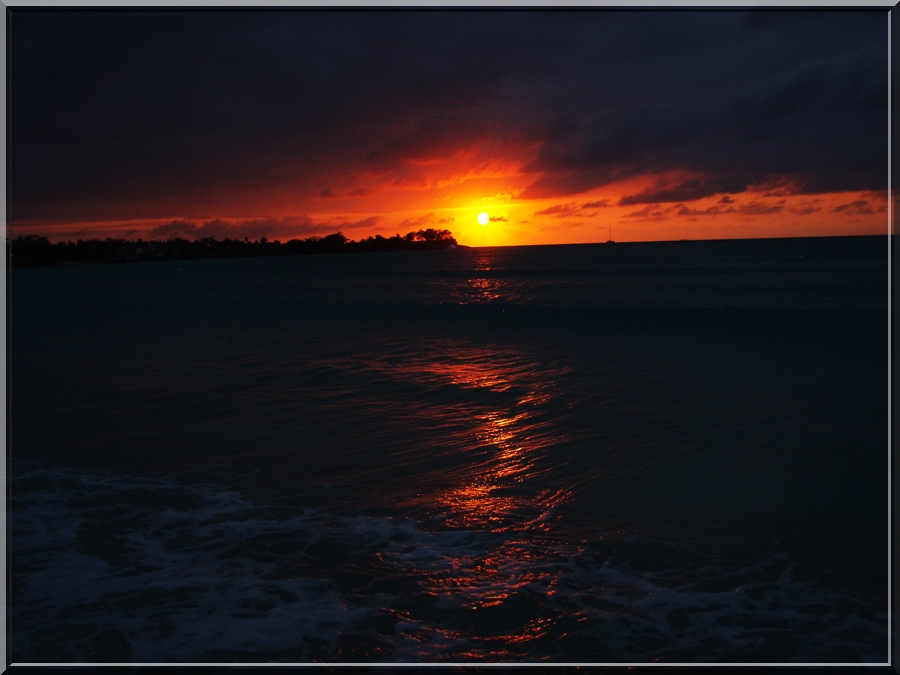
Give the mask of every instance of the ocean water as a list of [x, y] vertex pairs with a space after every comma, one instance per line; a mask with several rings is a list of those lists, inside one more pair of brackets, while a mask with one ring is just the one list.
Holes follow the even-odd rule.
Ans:
[[888, 278], [886, 237], [523, 247], [16, 269], [9, 275], [9, 651], [13, 662], [308, 662], [785, 663], [886, 662], [888, 645]]

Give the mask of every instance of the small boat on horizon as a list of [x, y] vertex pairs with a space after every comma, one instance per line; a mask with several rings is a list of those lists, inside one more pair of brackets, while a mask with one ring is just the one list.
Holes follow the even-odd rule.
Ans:
[[609, 238], [606, 243], [607, 244], [613, 244], [616, 243], [612, 240], [611, 235], [611, 225], [609, 228]]

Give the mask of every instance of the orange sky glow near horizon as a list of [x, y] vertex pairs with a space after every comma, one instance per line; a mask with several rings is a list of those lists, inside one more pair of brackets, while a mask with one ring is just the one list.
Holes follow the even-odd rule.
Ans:
[[83, 239], [303, 239], [340, 232], [351, 241], [431, 228], [449, 230], [463, 246], [495, 246], [888, 234], [889, 228], [889, 49], [886, 11], [819, 11], [327, 12], [113, 12], [17, 12], [10, 54], [8, 237], [37, 234], [56, 242]]
[[[654, 185], [657, 179], [648, 176], [576, 195], [528, 200], [518, 196], [534, 177], [505, 172], [497, 175], [451, 175], [440, 180], [430, 175], [426, 184], [357, 187], [343, 190], [325, 186], [318, 193], [301, 200], [287, 195], [266, 195], [263, 201], [244, 194], [248, 206], [241, 208], [231, 194], [221, 210], [205, 199], [193, 208], [188, 204], [164, 217], [146, 217], [144, 208], [118, 208], [118, 217], [67, 221], [45, 219], [10, 228], [10, 235], [39, 234], [55, 242], [91, 238], [138, 239], [200, 238], [204, 236], [280, 240], [301, 239], [338, 232], [354, 240], [379, 235], [387, 237], [429, 227], [450, 230], [461, 245], [490, 246], [595, 243], [612, 239], [619, 242], [865, 235], [887, 234], [887, 196], [884, 192], [860, 191], [792, 195], [788, 190], [764, 190], [715, 195], [692, 201], [621, 205], [619, 200]], [[479, 224], [478, 215], [483, 212], [491, 218], [486, 225]], [[280, 203], [276, 210], [256, 202]]]

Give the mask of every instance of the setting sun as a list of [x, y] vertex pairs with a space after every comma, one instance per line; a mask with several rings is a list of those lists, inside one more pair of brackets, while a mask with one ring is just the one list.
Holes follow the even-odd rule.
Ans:
[[[529, 45], [545, 28], [542, 13], [449, 14], [447, 26], [431, 12], [403, 15], [415, 29], [407, 31], [386, 12], [367, 45], [289, 39], [274, 27], [281, 20], [302, 35], [335, 35], [359, 29], [350, 13], [282, 14], [240, 14], [253, 25], [250, 42], [236, 41], [227, 60], [247, 61], [238, 76], [203, 60], [209, 45], [194, 43], [182, 27], [163, 31], [185, 41], [175, 60], [156, 61], [152, 44], [136, 43], [121, 55], [98, 14], [80, 18], [99, 59], [79, 41], [56, 45], [56, 32], [66, 13], [30, 14], [10, 55], [12, 114], [25, 121], [42, 110], [40, 122], [9, 130], [17, 186], [6, 207], [9, 233], [42, 236], [54, 243], [82, 240], [302, 240], [339, 233], [353, 241], [445, 229], [467, 247], [651, 241], [876, 235], [889, 230], [887, 173], [888, 47], [878, 13], [856, 13], [852, 30], [837, 29], [844, 14], [796, 13], [810, 25], [729, 12], [703, 14], [577, 13], [559, 19], [558, 35], [533, 55]], [[640, 50], [599, 70], [594, 67], [603, 44], [641, 33], [643, 20], [673, 34], [672, 48], [698, 54], [697, 75], [676, 88], [678, 59], [660, 66], [656, 52]], [[723, 80], [712, 43], [695, 44], [667, 22], [675, 16], [711, 36], [722, 34], [745, 54], [765, 54], [768, 60], [742, 59]], [[494, 49], [510, 55], [495, 80], [436, 47], [456, 31], [470, 41], [471, 57], [488, 62]], [[822, 79], [807, 114], [796, 113], [770, 125], [765, 116], [787, 114], [774, 101], [804, 100], [807, 71]], [[288, 66], [311, 58], [305, 49], [323, 49], [321, 57], [334, 66], [323, 89], [315, 72]], [[148, 106], [129, 107], [144, 89], [179, 104], [161, 121]], [[113, 77], [96, 63], [119, 63], [136, 74], [136, 94], [102, 78]], [[421, 53], [440, 78], [420, 87], [420, 65], [406, 53], [434, 43]], [[56, 89], [61, 62], [85, 79]], [[226, 100], [258, 101], [260, 105], [210, 107], [210, 90]], [[134, 29], [132, 14], [110, 12], [108, 21]], [[840, 105], [828, 105], [831, 90], [850, 92]], [[182, 25], [177, 13], [159, 15], [166, 26]], [[203, 129], [196, 126], [196, 110], [208, 111]], [[365, 66], [369, 54], [383, 52], [376, 67]], [[108, 111], [126, 111], [111, 128]], [[585, 34], [600, 51], [582, 50]], [[198, 27], [219, 25], [197, 14]], [[598, 92], [603, 91], [603, 114], [596, 114]], [[41, 53], [40, 44], [55, 44], [53, 54]], [[551, 94], [566, 81], [566, 97]], [[393, 36], [381, 47], [381, 29]], [[648, 94], [635, 100], [633, 86]], [[482, 30], [494, 36], [482, 45]], [[76, 95], [88, 87], [96, 96]], [[262, 82], [255, 73], [273, 73]]]
[[541, 665], [623, 668], [720, 664], [884, 667], [897, 650], [892, 562], [893, 481], [884, 481], [893, 410], [883, 373], [891, 362], [896, 203], [892, 145], [895, 0], [836, 2], [631, 3], [583, 2], [551, 15], [538, 6], [484, 12], [474, 3], [419, 3], [405, 11], [343, 11], [351, 3], [226, 3], [214, 13], [195, 0], [181, 13], [156, 3], [13, 0], [7, 16], [5, 238], [6, 490], [15, 499], [4, 522], [9, 568], [3, 654], [19, 666], [213, 664], [354, 667]]

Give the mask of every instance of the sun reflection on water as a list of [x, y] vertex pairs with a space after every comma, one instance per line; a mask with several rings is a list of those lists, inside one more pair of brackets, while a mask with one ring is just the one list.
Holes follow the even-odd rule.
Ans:
[[[552, 597], [559, 552], [554, 542], [559, 508], [573, 498], [568, 485], [553, 482], [553, 450], [569, 442], [559, 417], [568, 407], [563, 404], [562, 377], [569, 372], [566, 366], [538, 365], [532, 357], [502, 345], [438, 340], [427, 346], [428, 359], [392, 361], [390, 379], [440, 393], [442, 404], [427, 413], [443, 436], [434, 449], [445, 453], [440, 468], [430, 469], [408, 493], [411, 507], [420, 517], [417, 527], [448, 543], [442, 553], [413, 541], [397, 543], [398, 552], [377, 555], [379, 568], [392, 578], [397, 569], [397, 557], [413, 562], [420, 601], [437, 617], [453, 609], [453, 625], [434, 631], [418, 625], [424, 645], [437, 640], [460, 644], [454, 659], [515, 657], [516, 652], [533, 649], [533, 640], [548, 640], [561, 629], [541, 607]], [[479, 634], [482, 646], [471, 650], [470, 637]]]
[[[498, 370], [486, 370], [484, 364], [476, 362], [474, 363], [431, 364], [427, 369], [429, 373], [445, 377], [453, 384], [468, 388], [489, 388], [495, 391], [504, 391], [510, 388], [511, 381]], [[480, 361], [480, 355], [475, 355], [475, 360]]]
[[553, 400], [553, 380], [535, 381], [534, 374], [496, 367], [490, 354], [479, 354], [462, 362], [434, 365], [430, 371], [456, 385], [469, 389], [489, 390], [495, 393], [517, 393], [515, 397], [498, 400], [502, 405], [486, 406], [481, 398], [471, 411], [469, 445], [489, 450], [488, 458], [476, 466], [465, 482], [438, 493], [434, 498], [434, 505], [446, 515], [445, 526], [470, 529], [486, 529], [496, 532], [515, 530], [546, 530], [550, 528], [556, 507], [568, 497], [565, 491], [542, 488], [533, 480], [549, 470], [538, 466], [538, 456], [547, 446], [566, 441], [557, 431], [548, 437], [545, 424], [539, 420], [537, 412]]
[[495, 258], [496, 251], [484, 251], [477, 254], [471, 262], [470, 275], [467, 275], [466, 283], [459, 285], [453, 294], [461, 304], [491, 302], [516, 302], [522, 300], [520, 284], [514, 282], [507, 276], [500, 277], [496, 276], [498, 268]]
[[495, 279], [479, 278], [467, 279], [477, 297], [482, 300], [490, 301], [507, 300], [512, 300], [514, 296], [507, 297], [507, 293], [503, 293], [505, 284], [499, 280]]

